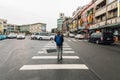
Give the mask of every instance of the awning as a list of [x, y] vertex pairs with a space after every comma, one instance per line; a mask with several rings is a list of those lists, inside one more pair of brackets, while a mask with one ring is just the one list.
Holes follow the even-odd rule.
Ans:
[[111, 24], [102, 26], [98, 26], [89, 28], [91, 30], [98, 29], [111, 28], [120, 28], [120, 23], [114, 23], [116, 24]]
[[116, 24], [111, 24], [98, 27], [100, 28], [116, 28], [120, 27], [120, 23], [114, 23]]

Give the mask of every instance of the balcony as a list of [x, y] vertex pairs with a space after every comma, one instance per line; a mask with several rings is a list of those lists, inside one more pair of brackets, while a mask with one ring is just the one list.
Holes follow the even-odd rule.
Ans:
[[104, 7], [101, 9], [96, 11], [95, 13], [95, 17], [97, 17], [101, 15], [106, 13], [106, 7]]
[[107, 11], [110, 11], [117, 8], [118, 7], [117, 4], [118, 4], [117, 1], [111, 4], [107, 7]]
[[95, 6], [96, 6], [104, 1], [105, 0], [98, 0], [95, 2]]

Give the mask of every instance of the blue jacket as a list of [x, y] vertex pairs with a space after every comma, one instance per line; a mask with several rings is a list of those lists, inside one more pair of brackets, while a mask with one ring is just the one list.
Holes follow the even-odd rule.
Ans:
[[61, 44], [56, 46], [63, 46], [63, 44], [64, 40], [63, 35], [56, 35], [54, 40], [56, 43], [56, 38], [57, 36], [61, 36], [60, 41], [61, 39]]

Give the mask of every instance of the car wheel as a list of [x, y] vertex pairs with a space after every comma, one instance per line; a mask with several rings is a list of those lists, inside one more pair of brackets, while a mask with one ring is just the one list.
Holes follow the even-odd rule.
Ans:
[[41, 36], [39, 39], [40, 40], [42, 40]]
[[50, 40], [53, 40], [53, 38], [50, 38]]
[[96, 42], [98, 45], [100, 43], [98, 39]]

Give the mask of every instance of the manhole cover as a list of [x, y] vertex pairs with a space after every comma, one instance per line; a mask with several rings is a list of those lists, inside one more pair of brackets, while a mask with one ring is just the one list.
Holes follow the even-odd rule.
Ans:
[[55, 49], [47, 49], [47, 51], [46, 49], [47, 53], [53, 53], [58, 51]]

